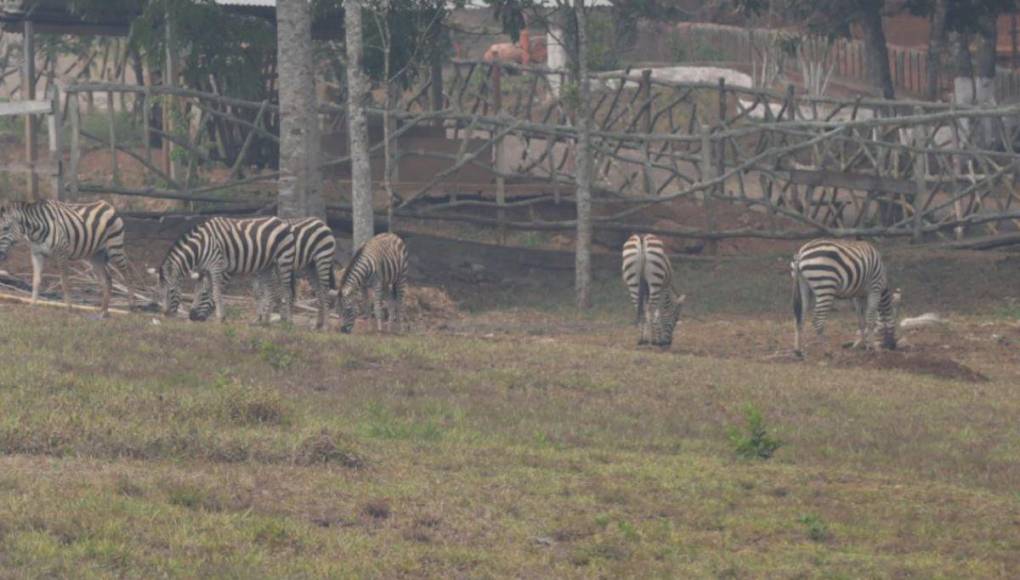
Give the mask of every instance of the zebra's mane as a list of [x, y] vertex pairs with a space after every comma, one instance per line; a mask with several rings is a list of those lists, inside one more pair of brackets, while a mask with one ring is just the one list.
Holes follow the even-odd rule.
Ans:
[[355, 266], [359, 260], [367, 243], [365, 243], [355, 251], [349, 264], [345, 269], [337, 286], [337, 289], [341, 290], [343, 289]]
[[179, 270], [181, 265], [171, 258], [174, 254], [179, 253], [183, 255], [189, 254], [184, 249], [193, 236], [199, 234], [199, 230], [211, 221], [212, 218], [198, 222], [194, 225], [184, 234], [178, 237], [167, 253], [160, 267], [161, 272], [170, 264], [174, 264]]

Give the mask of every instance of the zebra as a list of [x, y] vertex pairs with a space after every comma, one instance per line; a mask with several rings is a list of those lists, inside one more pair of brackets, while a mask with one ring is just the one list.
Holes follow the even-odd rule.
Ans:
[[[128, 263], [124, 248], [124, 223], [113, 206], [104, 201], [88, 203], [67, 203], [50, 200], [33, 202], [12, 202], [0, 207], [0, 260], [4, 260], [19, 238], [25, 238], [30, 246], [33, 272], [31, 305], [38, 301], [44, 262], [47, 257], [58, 260], [63, 296], [67, 309], [72, 309], [68, 275], [68, 261], [88, 260], [97, 279], [103, 286], [100, 316], [107, 317], [112, 286], [112, 274], [116, 274], [119, 282], [127, 286], [125, 277], [128, 271]], [[129, 310], [134, 307], [133, 293], [128, 289]]]
[[793, 308], [796, 324], [794, 353], [802, 357], [801, 333], [806, 309], [813, 309], [812, 323], [818, 335], [823, 335], [825, 323], [836, 298], [853, 300], [858, 322], [858, 338], [853, 344], [853, 348], [870, 347], [869, 338], [875, 330], [876, 321], [881, 325], [882, 347], [891, 350], [897, 347], [895, 332], [896, 305], [899, 293], [890, 290], [885, 269], [879, 251], [869, 242], [820, 239], [809, 242], [800, 248], [791, 263], [791, 274], [793, 278]]
[[635, 234], [630, 237], [623, 246], [622, 257], [622, 274], [623, 280], [629, 291], [631, 299], [636, 307], [636, 323], [641, 329], [638, 345], [649, 344], [666, 347], [672, 345], [673, 335], [686, 295], [678, 295], [672, 286], [672, 267], [660, 238], [650, 234], [643, 235]]
[[408, 264], [408, 255], [403, 240], [392, 233], [383, 233], [372, 238], [359, 248], [354, 254], [349, 265], [344, 270], [339, 282], [338, 305], [342, 319], [340, 332], [351, 333], [357, 314], [357, 296], [360, 292], [364, 296], [370, 288], [374, 291], [373, 305], [378, 330], [382, 331], [383, 300], [387, 300], [388, 323], [390, 331], [395, 321], [399, 330], [402, 323], [402, 312]]
[[[318, 314], [316, 329], [323, 328], [330, 303], [329, 292], [335, 288], [335, 272], [333, 267], [336, 245], [335, 238], [329, 226], [321, 219], [310, 217], [284, 220], [291, 226], [295, 241], [295, 257], [292, 276], [290, 282], [290, 293], [292, 304], [295, 297], [296, 276], [302, 269], [308, 274], [318, 302]], [[207, 275], [203, 275], [201, 289], [196, 295], [188, 317], [194, 321], [206, 320], [214, 309], [210, 279]]]
[[281, 314], [285, 322], [290, 320], [291, 300], [283, 285], [291, 279], [295, 254], [294, 236], [290, 225], [276, 217], [241, 219], [215, 217], [197, 225], [179, 238], [169, 250], [158, 270], [150, 267], [149, 273], [157, 276], [156, 294], [165, 315], [175, 314], [180, 304], [180, 288], [183, 277], [187, 275], [196, 280], [206, 276], [217, 320], [224, 321], [222, 294], [228, 275], [255, 273], [254, 288], [257, 302], [258, 322], [267, 323], [276, 299], [283, 299]]

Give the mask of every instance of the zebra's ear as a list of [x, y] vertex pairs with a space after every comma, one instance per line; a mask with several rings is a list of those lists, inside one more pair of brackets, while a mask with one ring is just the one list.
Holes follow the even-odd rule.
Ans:
[[190, 278], [193, 280], [198, 280], [201, 276], [200, 272], [194, 271], [190, 273]]

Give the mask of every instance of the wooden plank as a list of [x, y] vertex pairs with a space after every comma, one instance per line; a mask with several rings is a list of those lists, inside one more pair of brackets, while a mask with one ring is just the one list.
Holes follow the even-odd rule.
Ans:
[[47, 100], [33, 100], [29, 101], [17, 101], [0, 103], [0, 117], [7, 116], [18, 116], [28, 114], [50, 114], [53, 110], [53, 106], [51, 101]]
[[914, 181], [835, 171], [821, 170], [806, 170], [792, 169], [777, 172], [781, 174], [785, 173], [790, 181], [798, 185], [845, 188], [863, 191], [880, 191], [891, 193], [913, 195], [917, 193], [917, 187]]

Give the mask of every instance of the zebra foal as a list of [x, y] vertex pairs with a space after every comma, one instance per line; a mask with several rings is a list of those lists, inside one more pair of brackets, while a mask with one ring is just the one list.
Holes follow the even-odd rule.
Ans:
[[276, 217], [237, 219], [215, 217], [197, 225], [178, 239], [170, 249], [159, 268], [150, 268], [149, 272], [157, 276], [156, 296], [165, 315], [175, 314], [180, 304], [180, 287], [185, 274], [194, 279], [205, 277], [217, 320], [224, 321], [223, 289], [230, 275], [255, 274], [254, 287], [257, 302], [258, 322], [268, 322], [274, 303], [281, 297], [283, 301], [281, 317], [289, 322], [291, 305], [290, 294], [283, 286], [291, 279], [295, 255], [295, 241], [290, 225]]
[[869, 242], [821, 239], [809, 242], [800, 248], [791, 263], [791, 274], [793, 278], [793, 307], [796, 325], [794, 352], [802, 356], [802, 330], [806, 310], [812, 310], [812, 323], [818, 335], [823, 335], [825, 323], [836, 299], [850, 299], [854, 303], [858, 324], [858, 337], [852, 346], [871, 348], [870, 339], [879, 324], [882, 336], [881, 347], [892, 350], [896, 348], [894, 296], [888, 285], [886, 272], [879, 251]]
[[[295, 257], [291, 276], [289, 282], [289, 289], [292, 305], [296, 294], [296, 276], [303, 271], [308, 275], [318, 302], [318, 314], [316, 329], [323, 329], [330, 301], [329, 293], [335, 286], [335, 275], [333, 267], [336, 245], [335, 238], [331, 230], [323, 220], [309, 217], [283, 220], [291, 227], [295, 242]], [[214, 309], [210, 277], [203, 275], [201, 287], [195, 298], [188, 317], [194, 321], [202, 321], [207, 319]]]
[[[89, 203], [67, 203], [50, 200], [29, 203], [10, 202], [0, 207], [0, 260], [4, 260], [19, 238], [25, 238], [30, 246], [33, 270], [32, 291], [32, 304], [38, 300], [45, 258], [52, 258], [58, 263], [64, 300], [69, 310], [71, 306], [68, 267], [70, 261], [84, 260], [89, 262], [96, 277], [104, 286], [100, 316], [105, 317], [108, 313], [112, 284], [111, 274], [115, 274], [125, 286], [128, 264], [124, 249], [124, 223], [112, 205], [104, 201]], [[128, 290], [129, 308], [133, 306], [133, 294]]]
[[672, 267], [660, 238], [650, 234], [643, 235], [634, 234], [625, 242], [622, 252], [622, 276], [636, 310], [637, 317], [636, 322], [640, 327], [641, 331], [638, 345], [650, 344], [666, 347], [672, 345], [673, 335], [686, 295], [677, 295], [672, 286]]
[[344, 271], [339, 282], [338, 307], [342, 320], [340, 330], [344, 333], [350, 333], [353, 329], [357, 315], [357, 297], [366, 295], [369, 289], [374, 290], [373, 303], [377, 330], [383, 331], [383, 304], [385, 299], [389, 331], [395, 322], [399, 331], [402, 325], [403, 306], [408, 264], [408, 255], [403, 240], [392, 233], [383, 233], [372, 238], [355, 251], [350, 263]]

